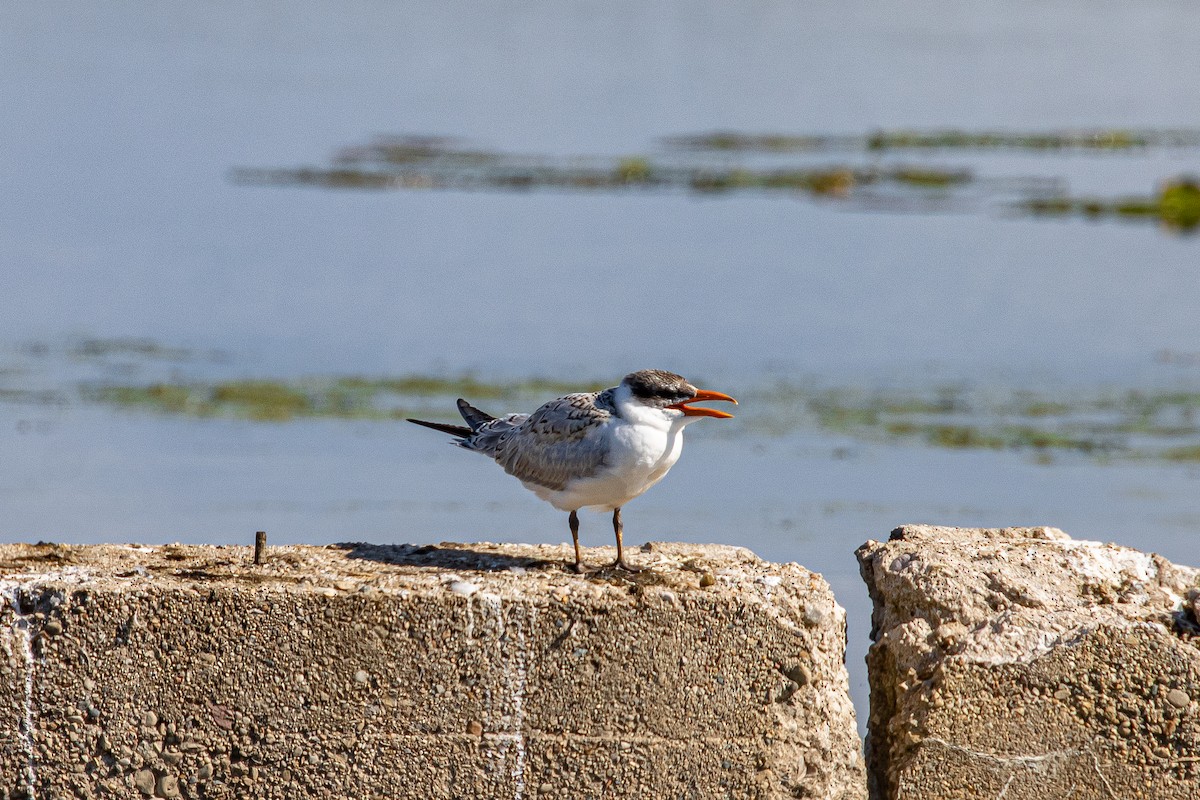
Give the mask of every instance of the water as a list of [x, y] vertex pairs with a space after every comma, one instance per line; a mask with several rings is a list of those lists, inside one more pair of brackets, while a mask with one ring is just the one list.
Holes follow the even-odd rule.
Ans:
[[[1145, 224], [1011, 218], [989, 207], [934, 214], [881, 214], [803, 198], [637, 193], [361, 192], [235, 185], [231, 169], [326, 164], [334, 151], [388, 133], [444, 134], [510, 153], [605, 156], [652, 151], [660, 137], [708, 131], [862, 133], [883, 127], [1042, 130], [1081, 127], [1185, 128], [1200, 119], [1200, 31], [1186, 2], [882, 3], [689, 2], [415, 4], [362, 2], [295, 9], [285, 4], [83, 7], [58, 3], [7, 6], [0, 29], [0, 247], [9, 279], [0, 295], [0, 367], [23, 367], [5, 385], [43, 384], [70, 396], [65, 405], [0, 402], [0, 535], [4, 540], [241, 542], [266, 528], [275, 542], [492, 540], [566, 541], [566, 522], [487, 462], [447, 447], [436, 435], [392, 422], [323, 419], [274, 424], [157, 415], [80, 403], [72, 390], [84, 369], [66, 353], [79, 337], [142, 337], [223, 357], [164, 364], [135, 358], [102, 374], [134, 385], [166, 375], [289, 378], [308, 375], [480, 374], [496, 378], [612, 379], [641, 366], [671, 368], [735, 395], [760, 393], [782, 379], [855, 387], [957, 384], [1077, 391], [1200, 386], [1200, 259], [1196, 241]], [[626, 510], [628, 538], [732, 542], [824, 572], [851, 613], [849, 668], [860, 709], [864, 708], [867, 604], [851, 551], [903, 522], [985, 525], [1053, 524], [1079, 537], [1119, 541], [1192, 564], [1200, 517], [1195, 464], [1066, 456], [1042, 464], [1027, 451], [951, 450], [871, 439], [804, 424], [779, 433], [711, 421], [690, 429], [687, 452], [668, 480]], [[1146, 194], [1167, 178], [1200, 171], [1195, 150], [1123, 154], [950, 152], [887, 155], [889, 161], [969, 168], [981, 177], [1052, 176], [1079, 194]], [[608, 544], [606, 520], [584, 516], [584, 543]], [[27, 342], [47, 342], [48, 355], [28, 356]]]

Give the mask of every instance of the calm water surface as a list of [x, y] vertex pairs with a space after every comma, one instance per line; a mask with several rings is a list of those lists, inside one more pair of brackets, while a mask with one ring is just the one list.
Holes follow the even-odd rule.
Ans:
[[[1019, 220], [988, 209], [928, 215], [862, 213], [835, 204], [780, 197], [431, 192], [366, 193], [235, 186], [232, 168], [325, 163], [338, 148], [394, 133], [444, 134], [512, 152], [599, 155], [647, 152], [660, 137], [713, 130], [860, 133], [881, 127], [1048, 130], [1077, 127], [1186, 127], [1200, 121], [1200, 29], [1187, 2], [886, 3], [689, 2], [340, 4], [293, 9], [289, 4], [87, 7], [61, 3], [7, 4], [0, 27], [0, 253], [8, 279], [0, 298], [0, 368], [7, 385], [71, 386], [79, 367], [63, 354], [78, 337], [134, 337], [227, 354], [218, 364], [126, 365], [130, 383], [169, 372], [276, 378], [336, 374], [476, 373], [495, 378], [611, 378], [648, 365], [674, 369], [736, 396], [796, 378], [856, 387], [961, 383], [1061, 390], [1200, 387], [1200, 252], [1197, 241], [1141, 224]], [[390, 422], [312, 420], [278, 424], [162, 416], [86, 405], [0, 402], [0, 536], [7, 540], [247, 542], [262, 528], [277, 542], [490, 540], [563, 542], [566, 522], [485, 461], [454, 450], [431, 433]], [[857, 699], [864, 700], [867, 604], [851, 551], [902, 522], [1061, 526], [1078, 537], [1119, 541], [1192, 564], [1200, 528], [1200, 474], [1194, 464], [1064, 458], [1041, 464], [1026, 453], [946, 450], [858, 439], [805, 425], [779, 434], [713, 422], [690, 429], [687, 454], [665, 483], [627, 509], [628, 538], [732, 542], [824, 572], [851, 613], [850, 667]], [[1104, 155], [945, 152], [889, 158], [970, 169], [980, 176], [1054, 175], [1079, 193], [1146, 193], [1168, 178], [1200, 169], [1195, 151]], [[584, 517], [586, 543], [609, 543], [604, 517]], [[29, 356], [28, 342], [46, 342], [49, 355]]]

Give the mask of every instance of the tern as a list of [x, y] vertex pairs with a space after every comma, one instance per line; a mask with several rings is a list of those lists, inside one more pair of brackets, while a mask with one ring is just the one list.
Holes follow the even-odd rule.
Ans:
[[408, 418], [410, 422], [453, 435], [457, 446], [492, 457], [505, 471], [558, 510], [568, 512], [575, 556], [573, 571], [582, 573], [594, 570], [583, 563], [580, 551], [578, 509], [611, 510], [618, 557], [608, 566], [638, 572], [624, 557], [621, 507], [659, 482], [681, 456], [684, 427], [704, 417], [731, 418], [729, 413], [690, 404], [701, 401], [738, 402], [725, 393], [698, 389], [676, 373], [659, 370], [641, 370], [625, 376], [618, 386], [597, 392], [569, 394], [546, 403], [530, 414], [512, 413], [496, 418], [458, 398], [457, 405], [466, 427]]

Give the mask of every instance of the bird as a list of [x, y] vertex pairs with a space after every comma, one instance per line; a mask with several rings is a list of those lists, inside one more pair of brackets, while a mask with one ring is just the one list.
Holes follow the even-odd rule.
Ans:
[[[541, 499], [568, 513], [575, 559], [570, 567], [579, 574], [616, 567], [632, 573], [642, 571], [624, 558], [622, 507], [659, 482], [681, 456], [684, 427], [702, 418], [733, 418], [728, 412], [691, 405], [701, 401], [721, 401], [737, 404], [735, 398], [721, 392], [699, 389], [676, 373], [648, 368], [627, 374], [617, 386], [595, 392], [573, 393], [548, 401], [531, 413], [510, 413], [496, 418], [460, 398], [456, 402], [466, 427], [408, 418], [409, 422], [454, 436], [458, 446], [490, 457]], [[578, 510], [585, 508], [611, 512], [617, 550], [615, 561], [597, 569], [584, 564], [580, 550]]]

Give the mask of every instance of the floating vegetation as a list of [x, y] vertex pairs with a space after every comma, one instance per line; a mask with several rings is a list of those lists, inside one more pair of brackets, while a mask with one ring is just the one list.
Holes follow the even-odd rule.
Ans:
[[[200, 417], [233, 416], [259, 421], [285, 421], [300, 416], [320, 416], [328, 408], [336, 408], [336, 391], [302, 391], [285, 384], [262, 381], [245, 381], [212, 385], [155, 383], [144, 386], [101, 386], [85, 387], [83, 394], [86, 400], [122, 408], [138, 408], [165, 413], [182, 414]], [[354, 413], [343, 413], [348, 417], [354, 417]]]
[[901, 130], [872, 132], [864, 135], [820, 135], [750, 134], [728, 131], [668, 137], [661, 141], [670, 149], [695, 152], [793, 153], [863, 151], [877, 152], [900, 150], [1017, 150], [1040, 151], [1078, 150], [1091, 151], [1127, 151], [1151, 149], [1200, 147], [1200, 130], [1189, 129], [1155, 130], [1096, 129], [1040, 132], [972, 132], [954, 129], [937, 129], [922, 131]]
[[[722, 426], [722, 435], [776, 436], [816, 430], [869, 442], [928, 446], [942, 449], [1028, 452], [1043, 464], [1062, 456], [1159, 460], [1164, 463], [1200, 463], [1200, 387], [1050, 392], [998, 387], [941, 386], [873, 389], [783, 383], [737, 390], [742, 405], [733, 424]], [[472, 373], [383, 376], [334, 375], [286, 379], [228, 377], [219, 362], [192, 360], [187, 367], [161, 354], [193, 353], [144, 340], [99, 338], [62, 346], [41, 345], [20, 349], [37, 362], [0, 369], [0, 409], [33, 405], [65, 409], [80, 402], [116, 409], [195, 418], [228, 418], [277, 423], [314, 418], [391, 421], [413, 416], [457, 422], [454, 398], [466, 397], [494, 414], [532, 409], [551, 398], [578, 391], [597, 391], [615, 381], [485, 378]], [[89, 353], [100, 359], [114, 352], [147, 362], [139, 371], [113, 373], [80, 356]], [[44, 360], [53, 355], [63, 362], [44, 372]], [[151, 368], [150, 377], [135, 383], [129, 376]], [[1161, 351], [1154, 358], [1161, 363], [1168, 358]]]
[[119, 338], [84, 338], [72, 344], [69, 348], [69, 352], [72, 357], [82, 359], [100, 359], [118, 356], [132, 356], [140, 358], [169, 361], [186, 361], [195, 358], [195, 353], [189, 349], [176, 347], [168, 347], [148, 338], [117, 337]]
[[[879, 130], [859, 135], [752, 134], [727, 131], [664, 138], [655, 153], [609, 157], [553, 156], [497, 152], [468, 147], [451, 138], [425, 136], [390, 136], [340, 150], [327, 167], [239, 168], [230, 173], [234, 183], [263, 186], [301, 186], [364, 191], [411, 190], [623, 192], [686, 192], [700, 195], [753, 194], [840, 201], [855, 209], [922, 213], [1005, 208], [1040, 217], [1080, 215], [1090, 218], [1158, 220], [1170, 231], [1188, 231], [1200, 226], [1200, 190], [1193, 179], [1175, 179], [1153, 197], [1105, 199], [1071, 197], [1063, 180], [1053, 177], [1021, 176], [978, 178], [970, 169], [918, 163], [897, 165], [882, 157], [889, 153], [913, 153], [926, 160], [930, 153], [1005, 150], [1037, 152], [1118, 153], [1167, 148], [1200, 148], [1200, 129], [1100, 129], [1034, 132], [940, 130]], [[841, 163], [812, 164], [820, 153], [837, 154]]]
[[892, 171], [891, 176], [894, 181], [914, 186], [932, 188], [948, 188], [958, 184], [966, 184], [972, 180], [972, 174], [966, 170], [952, 171], [911, 167], [899, 167]]
[[555, 158], [490, 153], [458, 148], [453, 141], [420, 136], [411, 140], [393, 137], [341, 151], [332, 168], [262, 169], [237, 169], [231, 176], [236, 183], [259, 185], [303, 185], [339, 189], [568, 190], [572, 191], [677, 190], [705, 193], [732, 192], [771, 192], [841, 198], [850, 197], [856, 189], [889, 184], [916, 192], [945, 189], [970, 183], [973, 175], [967, 170], [920, 166], [830, 166], [786, 168], [723, 164], [707, 159], [633, 155], [610, 159]]
[[1166, 460], [1181, 462], [1193, 462], [1200, 463], [1200, 445], [1191, 445], [1193, 446], [1169, 448], [1163, 452], [1163, 456]]
[[1157, 198], [1157, 214], [1164, 224], [1183, 230], [1191, 230], [1200, 225], [1200, 185], [1194, 177], [1186, 177], [1165, 185]]
[[671, 136], [662, 138], [661, 142], [669, 149], [687, 151], [752, 152], [779, 153], [861, 149], [866, 137], [842, 135], [749, 134], [731, 131], [716, 131], [708, 133]]
[[[897, 390], [822, 389], [787, 386], [761, 392], [746, 391], [735, 429], [779, 436], [808, 427], [869, 441], [915, 443], [943, 449], [1030, 451], [1044, 461], [1053, 453], [1093, 456], [1160, 459], [1172, 462], [1200, 462], [1200, 392], [1128, 392], [1056, 397], [1024, 391], [992, 393], [949, 387], [926, 393]], [[286, 381], [256, 380], [151, 384], [138, 386], [92, 385], [82, 389], [86, 401], [122, 408], [201, 417], [228, 417], [271, 422], [310, 418], [395, 420], [417, 413], [449, 421], [457, 420], [453, 397], [496, 403], [491, 411], [530, 410], [546, 400], [573, 391], [604, 389], [605, 383], [565, 383], [537, 378], [513, 382], [487, 381], [468, 375], [454, 377], [412, 375], [395, 378], [336, 377]]]
[[359, 165], [371, 162], [396, 165], [439, 163], [449, 165], [478, 167], [490, 163], [499, 157], [496, 153], [467, 149], [460, 146], [456, 140], [446, 137], [408, 135], [404, 136], [381, 136], [368, 145], [346, 147], [335, 156], [335, 163], [342, 165]]
[[[216, 382], [158, 383], [131, 386], [115, 385], [87, 385], [80, 390], [85, 400], [115, 407], [203, 417], [230, 417], [261, 421], [282, 422], [300, 418], [322, 417], [346, 419], [399, 419], [408, 415], [413, 401], [436, 396], [454, 397], [463, 396], [478, 400], [519, 398], [529, 396], [549, 397], [589, 389], [588, 384], [565, 384], [539, 379], [510, 383], [490, 383], [468, 376], [449, 378], [426, 376], [407, 376], [398, 378], [371, 379], [358, 377], [320, 378], [293, 381], [241, 380]], [[445, 414], [453, 414], [453, 403], [448, 403]], [[602, 388], [598, 383], [590, 388]]]
[[1039, 151], [1052, 150], [1088, 150], [1117, 151], [1156, 148], [1183, 148], [1200, 146], [1200, 130], [1094, 130], [1021, 133], [1017, 132], [988, 132], [974, 133], [957, 130], [875, 132], [868, 137], [866, 145], [869, 150], [924, 149], [1010, 149]]
[[649, 160], [643, 157], [628, 157], [620, 160], [615, 169], [613, 178], [617, 183], [628, 184], [642, 183], [650, 183], [653, 173]]
[[[912, 442], [945, 449], [1031, 451], [1044, 461], [1053, 453], [1072, 453], [1105, 457], [1156, 458], [1172, 461], [1200, 461], [1200, 392], [1127, 392], [1058, 397], [1044, 396], [1027, 391], [996, 393], [945, 387], [927, 394], [894, 390], [872, 392], [850, 389], [811, 389], [783, 387], [745, 401], [748, 410], [754, 402], [770, 403], [770, 397], [792, 397], [821, 429], [866, 440]], [[756, 420], [744, 411], [741, 417], [770, 432], [787, 432], [785, 420], [799, 416], [795, 408], [761, 408], [762, 419]]]
[[1133, 220], [1149, 220], [1158, 222], [1168, 229], [1180, 232], [1191, 232], [1200, 227], [1200, 185], [1193, 177], [1181, 177], [1165, 184], [1155, 196], [1109, 199], [1057, 196], [1030, 199], [1013, 204], [1016, 210], [1035, 216], [1082, 216], [1093, 219], [1106, 217]]

